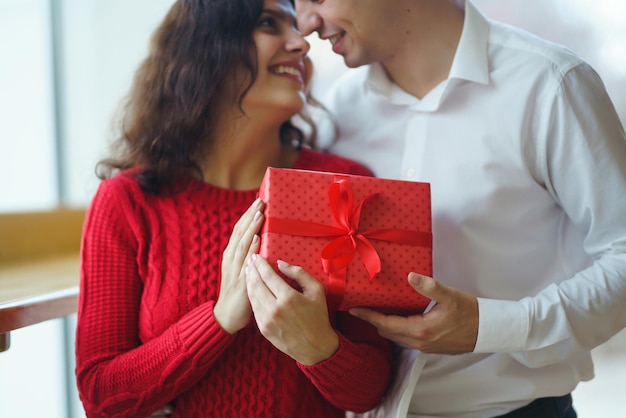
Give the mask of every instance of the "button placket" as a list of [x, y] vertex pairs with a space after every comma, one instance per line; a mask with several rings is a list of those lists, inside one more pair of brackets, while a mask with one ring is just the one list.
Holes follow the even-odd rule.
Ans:
[[424, 162], [424, 154], [426, 138], [426, 130], [427, 120], [426, 115], [420, 112], [414, 112], [409, 119], [405, 136], [405, 151], [403, 156], [402, 175], [404, 180], [414, 181], [418, 181]]

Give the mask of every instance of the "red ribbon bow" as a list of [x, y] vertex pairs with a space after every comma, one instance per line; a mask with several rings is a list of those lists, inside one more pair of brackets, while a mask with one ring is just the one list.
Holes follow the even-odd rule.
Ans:
[[416, 246], [429, 247], [433, 241], [430, 233], [395, 229], [374, 229], [358, 232], [362, 207], [365, 202], [379, 193], [375, 193], [365, 197], [354, 206], [354, 193], [347, 178], [338, 178], [329, 187], [329, 202], [333, 221], [333, 225], [328, 225], [286, 218], [267, 217], [263, 233], [272, 233], [316, 237], [335, 237], [332, 241], [325, 246], [321, 252], [321, 258], [324, 271], [329, 275], [327, 286], [329, 304], [334, 307], [338, 306], [345, 292], [347, 268], [357, 253], [358, 253], [372, 281], [381, 270], [381, 260], [370, 239], [380, 240]]

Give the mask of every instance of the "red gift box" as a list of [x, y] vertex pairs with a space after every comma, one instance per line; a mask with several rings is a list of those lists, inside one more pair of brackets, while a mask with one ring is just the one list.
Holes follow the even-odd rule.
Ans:
[[329, 304], [333, 309], [344, 310], [359, 306], [371, 307], [387, 313], [408, 314], [421, 313], [431, 301], [416, 292], [407, 281], [409, 271], [432, 276], [432, 233], [430, 185], [426, 183], [392, 180], [361, 176], [290, 169], [268, 168], [258, 194], [267, 205], [264, 212], [266, 219], [262, 232], [260, 254], [274, 265], [278, 259], [300, 266], [324, 284]]

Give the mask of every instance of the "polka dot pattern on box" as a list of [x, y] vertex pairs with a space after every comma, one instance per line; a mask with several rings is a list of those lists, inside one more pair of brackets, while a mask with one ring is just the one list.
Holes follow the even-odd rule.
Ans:
[[[354, 204], [367, 196], [376, 194], [364, 203], [357, 233], [374, 229], [395, 229], [431, 233], [430, 185], [425, 183], [383, 179], [369, 177], [287, 169], [269, 168], [260, 190], [260, 195], [267, 204], [265, 211], [266, 218], [285, 218], [333, 226], [333, 219], [329, 201], [329, 187], [336, 179], [347, 179], [354, 194]], [[407, 282], [408, 272], [417, 272], [432, 277], [432, 248], [370, 239], [381, 261], [383, 270], [371, 281], [358, 253], [348, 267], [344, 294], [338, 310], [346, 310], [355, 306], [365, 306], [377, 308], [389, 312], [406, 313], [421, 312], [430, 301], [416, 292]], [[299, 235], [296, 229], [288, 234], [266, 233], [262, 234], [261, 253], [272, 263], [279, 259], [304, 267], [310, 274], [326, 285], [328, 278], [323, 268], [320, 253], [333, 237], [307, 237]]]

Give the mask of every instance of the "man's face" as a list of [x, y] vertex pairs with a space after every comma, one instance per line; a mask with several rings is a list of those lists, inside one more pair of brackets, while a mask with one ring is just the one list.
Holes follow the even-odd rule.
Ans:
[[329, 40], [335, 53], [342, 55], [347, 66], [355, 67], [379, 61], [383, 61], [396, 50], [397, 45], [394, 41], [397, 37], [394, 33], [394, 23], [408, 11], [399, 7], [400, 0], [295, 0], [298, 23], [298, 27], [305, 36], [316, 31], [320, 38]]

